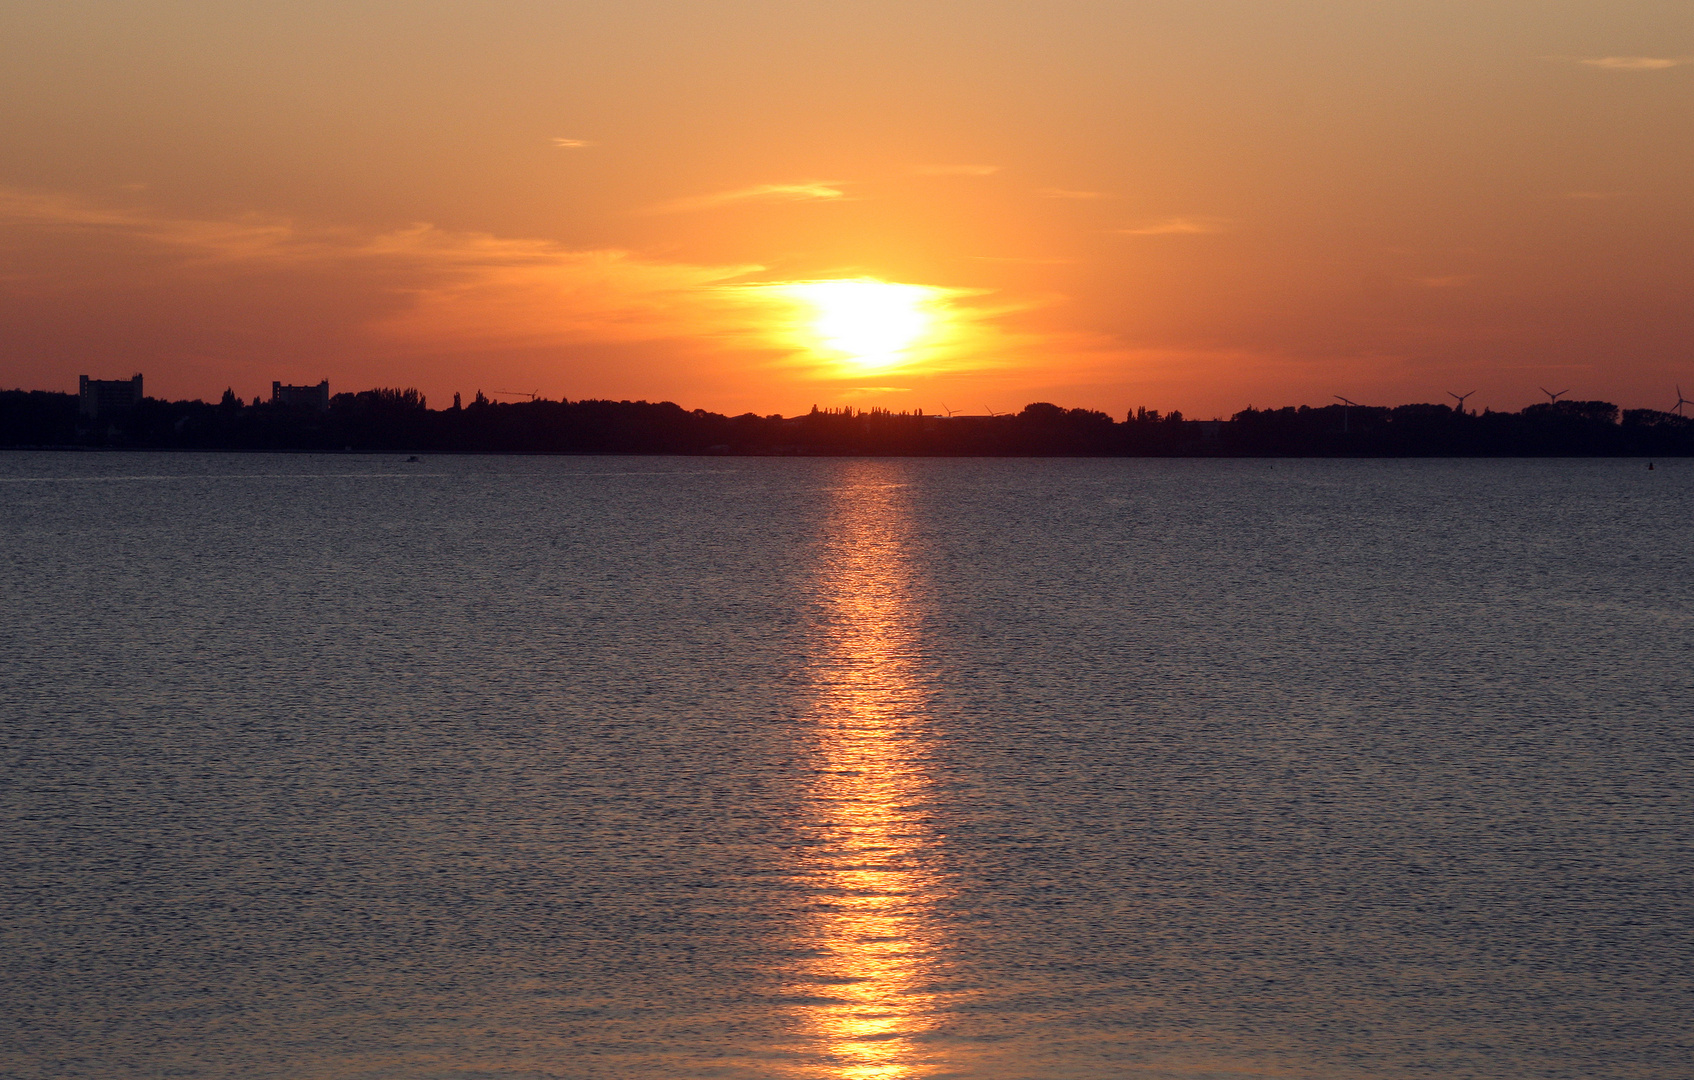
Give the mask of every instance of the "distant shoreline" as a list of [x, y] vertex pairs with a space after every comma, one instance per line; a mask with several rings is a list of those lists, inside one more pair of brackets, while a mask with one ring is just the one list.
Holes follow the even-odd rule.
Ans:
[[1443, 405], [1293, 407], [1239, 412], [1227, 420], [1197, 420], [1140, 408], [1119, 421], [1102, 412], [1034, 402], [1015, 414], [964, 417], [847, 409], [818, 410], [794, 417], [720, 414], [663, 403], [600, 400], [493, 402], [480, 396], [468, 406], [432, 410], [415, 390], [380, 389], [325, 397], [317, 406], [283, 401], [244, 403], [228, 394], [219, 404], [146, 398], [125, 407], [93, 406], [76, 395], [38, 391], [0, 391], [0, 448], [60, 451], [119, 450], [360, 454], [674, 455], [696, 457], [951, 457], [1412, 458], [1609, 457], [1650, 459], [1694, 456], [1694, 419], [1668, 412], [1623, 409], [1601, 401], [1560, 401], [1534, 405], [1517, 412], [1465, 412]]
[[1379, 461], [1447, 460], [1608, 460], [1649, 462], [1694, 457], [1694, 453], [1634, 454], [1321, 454], [1255, 454], [1237, 453], [1109, 454], [1007, 453], [1001, 454], [838, 452], [810, 452], [776, 453], [754, 451], [721, 453], [660, 451], [608, 451], [484, 450], [462, 449], [424, 450], [276, 448], [227, 448], [69, 445], [0, 445], [0, 453], [141, 454], [271, 455], [393, 458], [407, 453], [425, 457], [647, 458], [732, 459], [937, 459], [960, 460], [1205, 460], [1238, 461], [1360, 460]]

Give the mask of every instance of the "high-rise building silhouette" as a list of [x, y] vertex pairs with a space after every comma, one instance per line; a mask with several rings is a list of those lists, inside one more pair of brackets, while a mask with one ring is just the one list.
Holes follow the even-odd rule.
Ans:
[[143, 376], [138, 373], [128, 380], [96, 380], [84, 375], [79, 377], [79, 414], [87, 418], [95, 418], [135, 406], [143, 399]]
[[275, 405], [309, 407], [319, 411], [327, 411], [329, 404], [329, 383], [326, 378], [320, 384], [295, 386], [273, 381], [271, 402]]

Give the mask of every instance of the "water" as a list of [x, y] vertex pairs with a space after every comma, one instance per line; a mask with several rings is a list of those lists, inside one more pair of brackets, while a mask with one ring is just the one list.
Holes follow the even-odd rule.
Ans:
[[0, 1076], [38, 1078], [742, 1078], [1054, 1080], [1268, 1078], [1687, 1078], [1694, 1002], [1690, 700], [1694, 622], [1687, 553], [1694, 465], [1621, 461], [1056, 461], [433, 458], [0, 454], [0, 860]]

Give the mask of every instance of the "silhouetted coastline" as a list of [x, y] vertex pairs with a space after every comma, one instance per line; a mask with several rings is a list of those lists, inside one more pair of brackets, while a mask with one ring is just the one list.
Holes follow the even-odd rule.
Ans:
[[138, 405], [95, 418], [79, 415], [77, 394], [0, 390], [0, 447], [471, 453], [747, 455], [1373, 457], [1694, 456], [1694, 419], [1654, 410], [1624, 410], [1602, 401], [1561, 401], [1530, 406], [1519, 412], [1462, 412], [1444, 405], [1290, 407], [1239, 412], [1228, 420], [1195, 421], [1140, 408], [1120, 422], [1103, 412], [1034, 402], [1015, 414], [969, 417], [854, 409], [818, 410], [796, 417], [718, 414], [665, 402], [603, 400], [492, 402], [479, 395], [472, 403], [434, 411], [416, 390], [380, 389], [334, 395], [326, 408], [276, 402], [245, 404], [228, 392], [221, 403], [143, 398]]

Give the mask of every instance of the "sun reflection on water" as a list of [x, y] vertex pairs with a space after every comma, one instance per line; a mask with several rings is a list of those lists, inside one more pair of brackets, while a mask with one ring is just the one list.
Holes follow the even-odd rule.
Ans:
[[801, 946], [813, 957], [805, 967], [806, 1022], [821, 1075], [846, 1080], [903, 1080], [932, 1075], [939, 1068], [926, 1046], [939, 996], [928, 987], [939, 936], [933, 907], [941, 886], [935, 863], [936, 840], [923, 820], [922, 805], [930, 794], [922, 726], [926, 705], [905, 536], [908, 513], [897, 465], [862, 461], [847, 466], [847, 481], [838, 493], [832, 533], [823, 562], [826, 636], [816, 659], [816, 694], [813, 713], [818, 741], [803, 873], [816, 898]]

